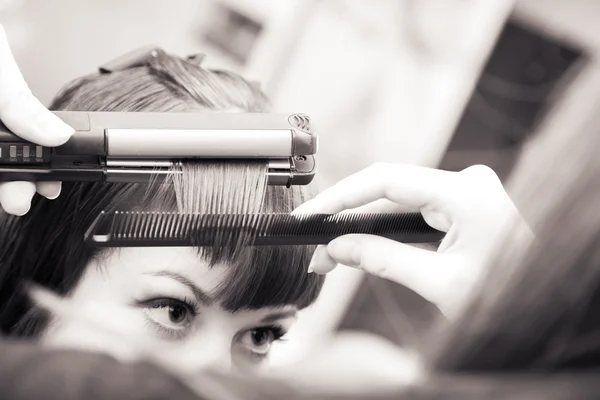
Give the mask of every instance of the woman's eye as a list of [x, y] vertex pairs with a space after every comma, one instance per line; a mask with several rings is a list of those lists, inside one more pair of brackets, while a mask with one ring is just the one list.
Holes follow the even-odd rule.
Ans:
[[190, 326], [195, 315], [193, 310], [190, 305], [175, 299], [157, 299], [144, 303], [144, 311], [150, 320], [166, 329], [175, 330], [181, 330]]
[[254, 352], [262, 355], [268, 353], [271, 347], [272, 343], [280, 339], [284, 336], [285, 332], [282, 327], [266, 327], [262, 328], [258, 328], [250, 330], [244, 333], [241, 340], [242, 344], [249, 349]]

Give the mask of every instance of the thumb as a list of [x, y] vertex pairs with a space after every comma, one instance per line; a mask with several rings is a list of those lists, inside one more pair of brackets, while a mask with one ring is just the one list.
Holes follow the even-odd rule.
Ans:
[[0, 109], [0, 117], [3, 123], [9, 128], [11, 132], [23, 139], [36, 144], [49, 147], [59, 146], [67, 142], [74, 132], [74, 129], [69, 126], [57, 116], [43, 106], [38, 99], [28, 93], [9, 103], [4, 109]]
[[[43, 146], [52, 147], [61, 145], [67, 142], [75, 131], [46, 108], [32, 93], [19, 69], [12, 53], [6, 33], [0, 23], [0, 119], [13, 133], [26, 140]], [[0, 123], [0, 131], [5, 129]]]
[[347, 235], [334, 239], [327, 247], [328, 255], [338, 263], [363, 270], [368, 273], [400, 284], [409, 287], [429, 300], [435, 302], [441, 293], [447, 291], [447, 287], [456, 271], [454, 267], [456, 263], [452, 255], [437, 252], [401, 243], [378, 236], [368, 235]]

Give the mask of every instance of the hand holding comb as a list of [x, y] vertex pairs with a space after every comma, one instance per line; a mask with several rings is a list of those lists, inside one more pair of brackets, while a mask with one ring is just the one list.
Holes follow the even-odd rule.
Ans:
[[376, 235], [404, 243], [434, 243], [442, 240], [445, 234], [429, 226], [419, 213], [377, 214], [373, 213], [307, 214], [292, 215], [288, 214], [182, 214], [175, 212], [145, 212], [115, 211], [101, 213], [87, 231], [85, 239], [88, 244], [97, 247], [169, 247], [212, 246], [224, 235], [243, 235], [250, 238], [249, 244], [255, 246], [323, 245], [340, 236], [351, 234], [365, 234]]

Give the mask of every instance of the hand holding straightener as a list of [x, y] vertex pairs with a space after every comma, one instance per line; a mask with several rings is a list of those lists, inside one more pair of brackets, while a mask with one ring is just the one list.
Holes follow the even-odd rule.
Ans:
[[[40, 145], [53, 147], [61, 145], [67, 142], [75, 131], [47, 109], [42, 104], [31, 92], [21, 73], [13, 56], [4, 28], [0, 24], [0, 119], [10, 130], [23, 139]], [[31, 201], [36, 192], [49, 199], [57, 198], [61, 190], [60, 182], [8, 182], [0, 184], [0, 204], [6, 213], [22, 216], [27, 213], [31, 205]]]

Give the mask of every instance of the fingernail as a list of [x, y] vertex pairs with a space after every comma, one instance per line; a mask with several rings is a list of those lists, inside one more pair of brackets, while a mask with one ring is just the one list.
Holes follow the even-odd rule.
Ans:
[[27, 282], [24, 286], [25, 291], [28, 295], [37, 305], [50, 311], [57, 307], [60, 302], [60, 298], [53, 293], [46, 289], [32, 282]]
[[294, 210], [289, 214], [292, 215], [296, 215], [304, 213], [302, 212], [303, 206], [300, 206]]
[[312, 199], [307, 201], [302, 204], [294, 209], [291, 213], [291, 215], [304, 214], [306, 214], [311, 213], [310, 208], [311, 210], [311, 205], [314, 199], [315, 198]]
[[333, 240], [327, 247], [329, 255], [339, 263], [347, 266], [356, 267], [360, 265], [361, 259], [361, 254], [360, 243], [351, 239], [341, 238]]

